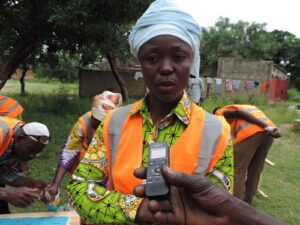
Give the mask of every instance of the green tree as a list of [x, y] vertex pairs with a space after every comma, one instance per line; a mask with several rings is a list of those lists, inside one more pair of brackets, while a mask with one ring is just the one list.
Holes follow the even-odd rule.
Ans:
[[241, 21], [235, 23], [230, 23], [230, 19], [221, 17], [215, 24], [215, 26], [204, 30], [201, 45], [201, 53], [202, 65], [209, 65], [215, 73], [217, 71], [218, 61], [219, 57], [232, 57], [241, 58], [271, 60], [273, 55], [277, 52], [278, 44], [271, 34], [266, 31], [265, 26], [266, 24], [249, 23]]
[[279, 46], [278, 50], [275, 55], [274, 53], [273, 60], [274, 62], [282, 67], [288, 72], [291, 74], [291, 83], [295, 83], [299, 81], [300, 81], [300, 39], [299, 39], [294, 35], [288, 32], [284, 31], [274, 30], [271, 34], [277, 42]]
[[34, 54], [45, 42], [48, 37], [52, 35], [51, 31], [54, 24], [48, 22], [48, 19], [51, 12], [48, 1], [21, 0], [21, 1], [8, 0], [0, 2], [0, 76], [0, 89], [4, 86], [6, 82], [20, 65]]
[[124, 50], [129, 25], [138, 18], [151, 2], [150, 0], [131, 0], [126, 2], [117, 0], [112, 0], [108, 1], [104, 0], [70, 0], [66, 1], [54, 0], [46, 0], [42, 1], [34, 0], [23, 0], [19, 1], [8, 0], [0, 2], [0, 67], [0, 90], [12, 74], [21, 64], [26, 59], [37, 52], [47, 51], [51, 53], [56, 53], [60, 51], [64, 51], [70, 54], [78, 54], [81, 58], [82, 65], [93, 63], [97, 56], [101, 53], [107, 59], [115, 76], [125, 100], [127, 99], [126, 92], [126, 88], [122, 79], [115, 69], [115, 64], [124, 54], [119, 52]]

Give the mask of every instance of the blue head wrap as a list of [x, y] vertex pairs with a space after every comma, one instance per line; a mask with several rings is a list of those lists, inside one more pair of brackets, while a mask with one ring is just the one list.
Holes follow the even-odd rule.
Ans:
[[199, 77], [200, 61], [200, 53], [199, 53], [201, 34], [202, 34], [201, 29], [197, 21], [188, 13], [179, 7], [174, 3], [170, 0], [155, 0], [150, 6], [142, 16], [138, 20], [136, 24], [130, 34], [129, 39], [130, 49], [133, 56], [137, 58], [140, 47], [145, 43], [151, 39], [157, 36], [162, 35], [171, 35], [176, 37], [180, 39], [190, 45], [194, 53], [193, 64], [190, 70], [190, 74], [192, 74], [197, 77]]

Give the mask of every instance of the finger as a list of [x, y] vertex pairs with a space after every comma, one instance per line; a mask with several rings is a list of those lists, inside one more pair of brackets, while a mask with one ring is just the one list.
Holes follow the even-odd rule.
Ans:
[[153, 219], [155, 224], [166, 225], [175, 224], [179, 224], [177, 223], [176, 223], [176, 219], [174, 213], [172, 212], [165, 212], [159, 211], [153, 215]]
[[22, 206], [20, 207], [25, 207], [29, 205], [34, 202], [33, 198], [24, 196], [22, 196], [16, 201]]
[[140, 179], [145, 179], [146, 177], [146, 173], [147, 171], [145, 167], [141, 167], [134, 170], [134, 176]]
[[150, 200], [149, 203], [148, 207], [152, 214], [153, 212], [153, 214], [161, 210], [160, 203], [156, 200]]
[[181, 172], [177, 172], [172, 169], [168, 167], [163, 167], [162, 169], [162, 173], [165, 178], [169, 184], [186, 189], [188, 191], [193, 192], [197, 192], [202, 191], [207, 189], [210, 185], [209, 181], [203, 176], [197, 175], [189, 175]]
[[134, 195], [138, 197], [145, 197], [145, 186], [143, 185], [139, 185], [135, 187], [133, 191]]
[[179, 192], [179, 189], [177, 187], [173, 186], [171, 186], [170, 189], [171, 195], [170, 193], [171, 198], [170, 199], [170, 203], [172, 207], [173, 212], [174, 210], [175, 215], [178, 215], [184, 211], [183, 201], [182, 201], [181, 197], [182, 197]]
[[40, 190], [36, 188], [30, 188], [24, 187], [22, 190], [21, 194], [25, 196], [26, 198], [39, 199], [40, 197]]

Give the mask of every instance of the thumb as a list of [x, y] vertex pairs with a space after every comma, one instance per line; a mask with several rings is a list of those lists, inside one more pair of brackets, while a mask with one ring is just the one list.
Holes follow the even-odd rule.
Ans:
[[209, 181], [203, 176], [199, 175], [189, 175], [185, 173], [175, 171], [169, 167], [163, 167], [162, 169], [162, 173], [168, 183], [175, 186], [183, 188], [188, 191], [191, 192], [200, 192], [206, 190], [210, 185]]

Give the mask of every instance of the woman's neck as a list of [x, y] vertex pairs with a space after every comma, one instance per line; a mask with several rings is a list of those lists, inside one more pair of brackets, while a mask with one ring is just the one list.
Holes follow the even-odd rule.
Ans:
[[164, 118], [175, 108], [179, 101], [180, 100], [177, 100], [173, 102], [165, 102], [159, 101], [156, 99], [150, 96], [149, 97], [147, 100], [147, 103], [151, 118], [154, 124], [156, 124]]

